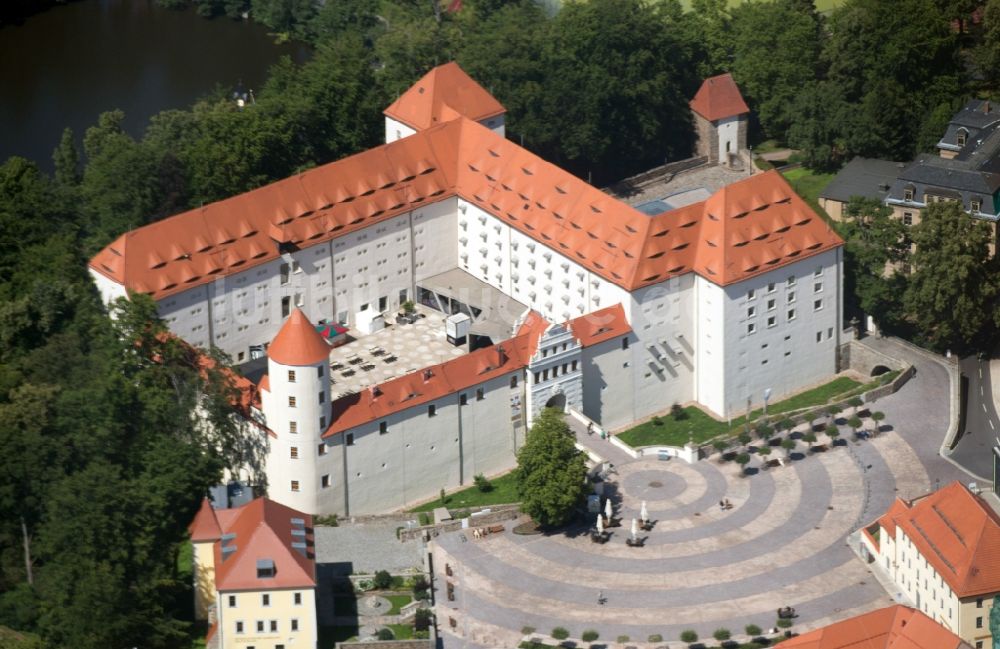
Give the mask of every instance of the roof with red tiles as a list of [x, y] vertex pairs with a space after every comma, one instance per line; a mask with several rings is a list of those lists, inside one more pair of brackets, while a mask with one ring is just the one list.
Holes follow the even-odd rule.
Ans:
[[746, 104], [737, 85], [729, 72], [705, 79], [690, 103], [691, 109], [709, 121], [714, 121], [745, 114], [751, 111]]
[[505, 113], [505, 108], [488, 92], [454, 62], [449, 62], [432, 69], [385, 110], [384, 114], [417, 130], [421, 130], [463, 116], [476, 122]]
[[89, 267], [133, 291], [147, 293], [159, 299], [275, 259], [283, 242], [308, 247], [375, 224], [428, 203], [458, 195], [608, 281], [631, 291], [692, 271], [719, 285], [726, 285], [841, 245], [842, 241], [775, 171], [760, 173], [718, 191], [709, 200], [649, 217], [471, 120], [459, 117], [399, 140], [234, 197], [165, 219], [122, 235], [93, 258]]
[[[526, 368], [537, 350], [538, 340], [550, 323], [532, 310], [519, 328], [516, 336], [493, 346], [393, 379], [355, 394], [342, 397], [332, 403], [333, 422], [323, 436], [328, 437], [406, 409], [424, 404], [481, 384], [494, 378]], [[585, 347], [631, 331], [620, 304], [568, 321], [569, 328]]]
[[192, 542], [198, 542], [217, 541], [221, 536], [222, 532], [209, 498], [205, 497], [202, 502], [199, 510], [188, 529]]
[[311, 365], [326, 361], [329, 357], [331, 348], [324, 338], [316, 330], [313, 324], [299, 308], [295, 308], [282, 326], [278, 333], [267, 348], [268, 358], [282, 365], [297, 366]]
[[782, 643], [780, 647], [790, 649], [967, 649], [968, 645], [957, 636], [921, 612], [902, 605], [895, 605], [853, 617], [795, 637]]
[[966, 597], [1000, 593], [1000, 519], [990, 506], [969, 491], [966, 486], [956, 481], [914, 502], [892, 517], [892, 522], [904, 531], [913, 544], [959, 597]]
[[[240, 507], [218, 511], [222, 535], [214, 545], [216, 585], [217, 591], [265, 590], [285, 588], [311, 588], [316, 586], [312, 517], [266, 498], [258, 498]], [[274, 570], [273, 577], [258, 577], [258, 562], [273, 562]], [[303, 553], [293, 547], [293, 543], [305, 543]], [[293, 534], [293, 529], [305, 530], [303, 535]], [[293, 524], [293, 518], [302, 521], [301, 525]]]
[[897, 497], [883, 516], [878, 519], [877, 524], [886, 530], [889, 535], [894, 539], [896, 527], [894, 520], [896, 516], [903, 514], [908, 511], [909, 507], [902, 499]]

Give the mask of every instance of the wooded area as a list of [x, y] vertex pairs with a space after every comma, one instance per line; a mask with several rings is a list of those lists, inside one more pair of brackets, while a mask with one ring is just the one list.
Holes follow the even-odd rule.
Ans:
[[[551, 16], [531, 0], [465, 0], [462, 12], [449, 13], [435, 0], [340, 0], [321, 5], [305, 0], [191, 0], [202, 13], [224, 20], [249, 8], [254, 19], [315, 45], [313, 60], [299, 67], [286, 60], [275, 67], [253, 106], [240, 110], [223, 90], [188, 109], [161, 112], [138, 140], [123, 132], [121, 112], [107, 112], [85, 133], [81, 152], [68, 132], [54, 155], [53, 178], [25, 159], [11, 158], [0, 168], [0, 451], [6, 459], [0, 486], [0, 624], [39, 634], [47, 647], [179, 647], [189, 643], [190, 591], [176, 570], [177, 551], [201, 496], [242, 453], [222, 425], [224, 455], [192, 416], [199, 397], [221, 425], [229, 396], [216, 371], [200, 372], [188, 349], [156, 335], [162, 328], [148, 299], [127, 304], [116, 326], [108, 319], [84, 270], [88, 256], [124, 231], [376, 145], [382, 138], [381, 110], [433, 65], [455, 59], [509, 109], [508, 137], [599, 186], [691, 152], [693, 132], [687, 103], [704, 75], [732, 70], [757, 118], [754, 137], [775, 139], [803, 149], [808, 164], [829, 169], [857, 154], [905, 159], [935, 142], [953, 111], [971, 94], [993, 92], [1000, 58], [1000, 0], [989, 0], [981, 27], [967, 21], [976, 3], [957, 0], [849, 0], [829, 18], [817, 14], [810, 0], [772, 0], [727, 8], [725, 0], [696, 0], [687, 14], [676, 0], [594, 0], [567, 3]], [[848, 282], [861, 306], [938, 345], [988, 340], [995, 330], [996, 272], [985, 256], [981, 228], [942, 205], [934, 207], [914, 233], [920, 270], [910, 279], [881, 279], [883, 264], [904, 255], [896, 225], [867, 216], [848, 226]]]

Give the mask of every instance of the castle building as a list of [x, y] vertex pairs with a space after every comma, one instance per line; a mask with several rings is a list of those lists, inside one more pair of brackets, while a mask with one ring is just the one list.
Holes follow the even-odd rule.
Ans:
[[697, 155], [707, 158], [709, 162], [722, 164], [728, 167], [741, 167], [740, 156], [747, 148], [747, 135], [750, 109], [746, 104], [731, 74], [725, 73], [705, 80], [690, 103], [698, 138], [696, 149]]
[[899, 604], [861, 614], [791, 638], [782, 642], [782, 648], [793, 649], [970, 649], [970, 645], [919, 611]]
[[[172, 332], [195, 346], [221, 348], [239, 364], [268, 352], [268, 375], [259, 386], [258, 421], [271, 438], [268, 468], [270, 497], [310, 513], [365, 513], [397, 508], [470, 481], [473, 475], [509, 469], [533, 415], [546, 405], [575, 410], [607, 429], [616, 429], [680, 403], [696, 402], [721, 417], [761, 404], [766, 390], [775, 400], [834, 374], [842, 311], [842, 241], [775, 171], [752, 175], [694, 203], [652, 215], [633, 209], [504, 138], [503, 107], [453, 63], [432, 70], [386, 111], [387, 144], [268, 185], [125, 233], [90, 260], [90, 272], [106, 301], [137, 291], [151, 295]], [[733, 108], [731, 79], [711, 81], [693, 102], [723, 140], [745, 145], [745, 103]], [[352, 342], [332, 349], [314, 330], [334, 322], [348, 328]]]
[[311, 517], [266, 498], [258, 498], [238, 508], [215, 510], [207, 497], [189, 528], [193, 549], [193, 572], [196, 619], [209, 621], [209, 646], [225, 649], [316, 647], [318, 629], [316, 621], [316, 574]]
[[910, 503], [898, 498], [884, 515], [861, 531], [862, 547], [917, 609], [957, 635], [976, 649], [993, 647], [990, 629], [990, 612], [1000, 591], [1000, 572], [997, 554], [1000, 550], [1000, 518], [991, 506], [961, 483], [955, 482]]

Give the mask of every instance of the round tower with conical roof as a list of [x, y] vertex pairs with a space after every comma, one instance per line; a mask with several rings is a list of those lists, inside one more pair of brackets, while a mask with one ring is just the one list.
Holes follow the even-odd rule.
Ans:
[[331, 422], [329, 359], [330, 347], [301, 310], [295, 308], [268, 348], [268, 373], [261, 382], [261, 404], [271, 436], [267, 462], [268, 494], [270, 498], [292, 508], [311, 514], [317, 513], [319, 489], [316, 458], [323, 433]]

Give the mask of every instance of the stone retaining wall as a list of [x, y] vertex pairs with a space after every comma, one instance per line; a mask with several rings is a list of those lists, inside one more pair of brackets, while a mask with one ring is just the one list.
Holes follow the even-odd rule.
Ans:
[[902, 370], [906, 368], [906, 363], [871, 348], [859, 341], [853, 340], [839, 346], [838, 356], [840, 370], [849, 369], [869, 377], [873, 369], [879, 365], [887, 367], [893, 370]]
[[517, 504], [490, 506], [490, 513], [477, 516], [449, 521], [440, 524], [417, 527], [409, 529], [400, 529], [398, 538], [403, 542], [425, 538], [433, 538], [444, 532], [458, 531], [467, 525], [463, 522], [468, 521], [467, 526], [471, 528], [496, 524], [515, 519], [520, 515], [520, 506]]
[[422, 640], [401, 640], [379, 641], [375, 640], [371, 641], [357, 641], [339, 642], [335, 644], [336, 649], [430, 649], [433, 645], [430, 639]]

